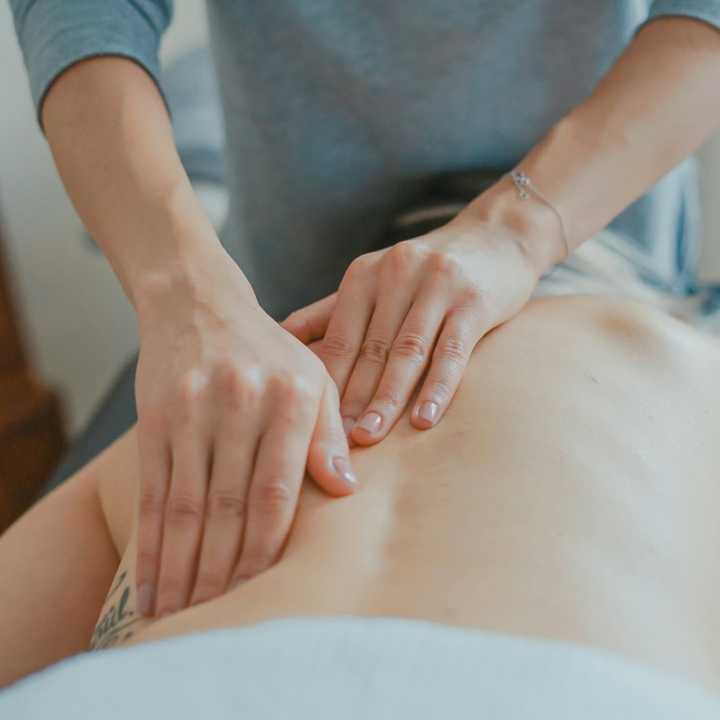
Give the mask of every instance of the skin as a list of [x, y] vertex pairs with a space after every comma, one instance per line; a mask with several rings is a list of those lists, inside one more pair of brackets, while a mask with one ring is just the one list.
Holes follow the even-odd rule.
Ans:
[[[358, 257], [349, 268], [337, 292], [290, 315], [282, 325], [306, 341], [325, 337], [318, 353], [340, 389], [342, 416], [354, 442], [365, 445], [381, 441], [404, 411], [412, 393], [421, 385], [411, 411], [411, 424], [420, 429], [430, 428], [442, 418], [461, 380], [472, 349], [487, 332], [516, 314], [529, 298], [541, 274], [567, 254], [558, 218], [544, 206], [534, 207], [531, 221], [525, 214], [509, 177], [470, 204], [455, 220], [438, 232]], [[720, 33], [709, 26], [691, 19], [672, 18], [653, 21], [640, 32], [588, 99], [565, 116], [518, 165], [560, 212], [571, 252], [605, 225], [720, 126], [720, 95], [710, 91], [720, 72]]]
[[136, 387], [139, 422], [138, 442], [143, 476], [137, 574], [143, 614], [164, 614], [222, 592], [238, 578], [259, 572], [274, 560], [291, 522], [306, 463], [311, 476], [331, 496], [352, 493], [354, 477], [348, 462], [348, 445], [337, 411], [337, 390], [317, 357], [273, 321], [259, 306], [248, 282], [222, 247], [194, 195], [175, 150], [166, 110], [152, 81], [133, 63], [115, 58], [102, 58], [79, 64], [60, 78], [42, 106], [46, 132], [67, 190], [91, 233], [99, 241], [138, 312], [141, 347]]
[[0, 596], [0, 686], [89, 645], [100, 648], [297, 615], [397, 616], [600, 647], [720, 689], [720, 621], [717, 614], [720, 532], [715, 518], [720, 496], [716, 431], [720, 418], [720, 343], [643, 304], [601, 298], [572, 296], [534, 300], [515, 318], [490, 334], [472, 358], [452, 408], [434, 433], [415, 433], [408, 411], [381, 445], [351, 450], [362, 483], [353, 495], [333, 500], [308, 481], [303, 485], [297, 514], [281, 560], [272, 569], [221, 596], [159, 620], [139, 618], [134, 587], [140, 466], [133, 430], [14, 525], [0, 541], [0, 567], [4, 576], [16, 579]]
[[[174, 147], [169, 120], [156, 87], [140, 68], [123, 58], [103, 57], [80, 62], [62, 74], [49, 91], [40, 113], [57, 166], [78, 213], [107, 256], [137, 312], [140, 331], [140, 360], [136, 386], [141, 487], [136, 576], [141, 614], [166, 614], [221, 594], [238, 579], [264, 572], [277, 558], [291, 525], [305, 468], [318, 486], [331, 495], [351, 494], [355, 484], [341, 415], [355, 419], [372, 410], [383, 419], [374, 433], [352, 428], [352, 441], [367, 445], [382, 439], [401, 415], [415, 387], [421, 385], [410, 423], [417, 430], [434, 426], [450, 405], [477, 340], [520, 311], [539, 275], [559, 259], [561, 248], [556, 217], [537, 201], [520, 204], [506, 181], [487, 192], [441, 232], [411, 241], [380, 255], [361, 257], [352, 264], [335, 297], [288, 318], [281, 328], [262, 311], [245, 276], [223, 250], [192, 191]], [[590, 98], [565, 116], [520, 163], [564, 216], [572, 247], [577, 247], [709, 136], [720, 119], [720, 98], [715, 90], [720, 67], [720, 35], [708, 25], [684, 17], [653, 21], [639, 33]], [[290, 336], [326, 338], [317, 357]], [[431, 420], [424, 419], [418, 408], [437, 406]], [[394, 271], [409, 283], [393, 283]]]

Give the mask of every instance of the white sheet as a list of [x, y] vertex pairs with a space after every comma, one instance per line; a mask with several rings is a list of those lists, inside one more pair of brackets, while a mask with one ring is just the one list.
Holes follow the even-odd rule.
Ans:
[[24, 680], [0, 694], [0, 718], [16, 720], [146, 719], [201, 720], [224, 718], [283, 720], [311, 718], [392, 720], [467, 717], [496, 720], [645, 720], [717, 720], [720, 716], [720, 699], [682, 680], [607, 653], [574, 646], [480, 632], [403, 619], [369, 619], [339, 617], [274, 620], [251, 627], [215, 631], [126, 648], [90, 653], [64, 662]]

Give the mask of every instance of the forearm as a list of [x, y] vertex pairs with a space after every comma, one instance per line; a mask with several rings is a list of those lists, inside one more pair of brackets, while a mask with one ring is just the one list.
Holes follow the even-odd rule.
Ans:
[[64, 184], [81, 218], [110, 261], [131, 301], [137, 308], [148, 285], [164, 280], [182, 277], [196, 270], [198, 256], [208, 257], [221, 248], [215, 232], [196, 198], [176, 151], [168, 116], [158, 90], [148, 75], [132, 61], [110, 56], [83, 61], [63, 73], [49, 92], [43, 107], [43, 123]]
[[[710, 26], [692, 19], [672, 17], [655, 20], [642, 29], [587, 100], [571, 111], [539, 142], [519, 164], [563, 216], [571, 250], [603, 228], [620, 212], [710, 136], [720, 126], [720, 94], [716, 91], [720, 71], [720, 33]], [[536, 203], [523, 203], [526, 213], [541, 213], [548, 237], [531, 238], [529, 247], [539, 271], [544, 272], [562, 257], [563, 248], [558, 221]], [[517, 206], [515, 191], [510, 181], [498, 184], [477, 206], [484, 213], [489, 200], [503, 206]]]

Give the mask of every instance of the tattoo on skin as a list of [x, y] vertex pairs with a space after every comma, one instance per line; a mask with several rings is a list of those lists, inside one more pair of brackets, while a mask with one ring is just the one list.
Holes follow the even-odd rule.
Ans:
[[118, 576], [115, 584], [107, 595], [106, 604], [115, 596], [116, 601], [102, 614], [96, 626], [91, 639], [89, 650], [103, 649], [113, 646], [119, 642], [128, 640], [133, 634], [132, 626], [143, 618], [136, 614], [135, 609], [128, 606], [130, 595], [130, 587], [127, 577], [127, 571], [122, 571]]

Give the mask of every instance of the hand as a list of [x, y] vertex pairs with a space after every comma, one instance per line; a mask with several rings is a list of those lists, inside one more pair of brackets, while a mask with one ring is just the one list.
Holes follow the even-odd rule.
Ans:
[[167, 283], [164, 277], [151, 282], [140, 316], [141, 347], [136, 386], [141, 473], [137, 565], [138, 601], [141, 613], [162, 615], [217, 596], [237, 582], [264, 571], [278, 557], [291, 525], [306, 467], [319, 486], [332, 495], [351, 494], [354, 484], [346, 438], [341, 423], [337, 390], [319, 359], [306, 347], [263, 312], [243, 275], [228, 256], [209, 252], [189, 281]]
[[526, 304], [537, 282], [540, 273], [525, 250], [524, 237], [518, 227], [481, 218], [476, 208], [472, 206], [445, 226], [426, 235], [356, 258], [348, 268], [337, 292], [291, 314], [282, 325], [305, 343], [323, 337], [317, 352], [340, 391], [343, 422], [353, 441], [364, 446], [382, 440], [403, 412], [422, 377], [427, 372], [409, 418], [418, 430], [433, 427], [446, 411], [461, 380], [474, 346], [488, 331], [512, 317]]

